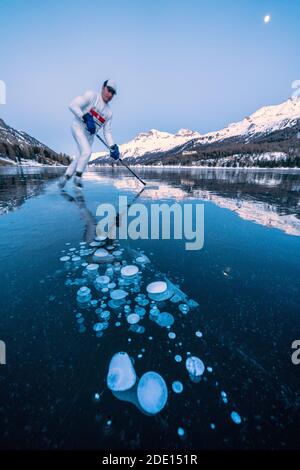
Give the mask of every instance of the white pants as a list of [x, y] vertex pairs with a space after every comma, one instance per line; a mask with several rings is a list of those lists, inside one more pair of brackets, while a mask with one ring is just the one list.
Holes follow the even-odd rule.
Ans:
[[75, 172], [84, 172], [90, 158], [92, 151], [92, 146], [94, 138], [94, 135], [90, 134], [81, 124], [74, 122], [71, 127], [71, 131], [77, 145], [78, 151], [76, 155], [68, 167], [66, 171], [65, 176], [72, 177]]

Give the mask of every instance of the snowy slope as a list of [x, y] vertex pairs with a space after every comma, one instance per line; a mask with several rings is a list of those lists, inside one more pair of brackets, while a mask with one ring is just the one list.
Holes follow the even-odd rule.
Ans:
[[25, 132], [23, 131], [17, 130], [6, 124], [3, 119], [0, 118], [0, 166], [5, 165], [9, 165], [20, 164], [30, 166], [42, 164], [51, 165], [62, 165], [60, 164], [68, 165], [70, 160], [68, 156], [64, 154], [58, 154], [47, 146]]
[[298, 120], [300, 119], [300, 97], [294, 99], [290, 99], [278, 105], [264, 106], [249, 116], [238, 122], [229, 124], [228, 126], [221, 130], [205, 134], [196, 142], [203, 144], [218, 142], [230, 138], [240, 138], [246, 143], [252, 140], [254, 136], [261, 136], [296, 125]]
[[4, 142], [13, 145], [17, 144], [21, 146], [27, 145], [41, 147], [47, 147], [41, 143], [41, 142], [22, 131], [17, 130], [9, 126], [0, 118], [0, 142]]
[[[147, 154], [151, 154], [167, 152], [179, 146], [184, 146], [186, 143], [189, 150], [191, 146], [204, 145], [220, 142], [229, 139], [243, 143], [247, 143], [259, 138], [280, 130], [291, 128], [300, 123], [300, 97], [294, 99], [290, 99], [278, 105], [264, 106], [249, 116], [238, 122], [232, 123], [220, 130], [202, 135], [198, 132], [185, 129], [181, 129], [175, 134], [160, 131], [153, 129], [148, 132], [139, 134], [132, 140], [120, 146], [123, 157], [142, 157]], [[92, 160], [107, 155], [107, 152], [92, 153]], [[184, 147], [179, 150], [182, 152]]]
[[[155, 129], [152, 129], [148, 132], [138, 134], [135, 138], [127, 143], [121, 145], [120, 148], [123, 158], [130, 157], [139, 157], [147, 153], [166, 152], [178, 146], [183, 145], [193, 139], [198, 139], [202, 135], [198, 132], [191, 131], [187, 129], [181, 129], [175, 134], [159, 131]], [[91, 161], [103, 156], [107, 155], [107, 152], [98, 152], [92, 154]]]

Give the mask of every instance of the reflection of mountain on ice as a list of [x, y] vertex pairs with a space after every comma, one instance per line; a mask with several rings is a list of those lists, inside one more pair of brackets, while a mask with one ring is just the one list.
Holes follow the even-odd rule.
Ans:
[[272, 228], [276, 228], [281, 230], [290, 235], [300, 236], [300, 221], [295, 214], [290, 214], [282, 215], [278, 213], [275, 205], [257, 201], [250, 201], [246, 199], [225, 198], [206, 191], [195, 190], [193, 197], [199, 197], [200, 199], [212, 201], [219, 206], [235, 212], [242, 218]]
[[[288, 188], [284, 188], [284, 174], [274, 173], [262, 173], [258, 171], [254, 173], [220, 170], [208, 170], [202, 172], [202, 180], [199, 172], [195, 173], [197, 177], [193, 179], [191, 172], [177, 173], [179, 180], [175, 182], [166, 182], [152, 177], [160, 175], [154, 171], [148, 171], [150, 177], [146, 177], [148, 186], [159, 185], [159, 189], [143, 191], [140, 202], [145, 199], [161, 202], [171, 200], [178, 202], [193, 199], [207, 200], [236, 213], [242, 218], [271, 228], [277, 228], [288, 234], [300, 236], [300, 220], [295, 213], [291, 213], [288, 207], [284, 205], [284, 201], [290, 198], [283, 192], [290, 191], [297, 197], [299, 190], [299, 177], [295, 176], [295, 181], [290, 176]], [[85, 175], [92, 180], [111, 182], [119, 190], [131, 190], [138, 193], [142, 185], [132, 178], [117, 178], [113, 180], [107, 177], [92, 172]], [[275, 196], [277, 192], [283, 205], [277, 205]], [[199, 186], [208, 186], [212, 189], [199, 188]], [[275, 193], [275, 195], [270, 193], [271, 188]], [[167, 181], [172, 181], [171, 175]], [[292, 209], [296, 208], [294, 203]], [[298, 207], [300, 203], [298, 198]]]

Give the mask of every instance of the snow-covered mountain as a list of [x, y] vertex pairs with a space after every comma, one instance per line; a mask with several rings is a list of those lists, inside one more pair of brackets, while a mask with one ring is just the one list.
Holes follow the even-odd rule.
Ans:
[[[278, 105], [265, 106], [259, 109], [249, 116], [238, 122], [232, 123], [220, 130], [201, 135], [199, 132], [186, 129], [181, 129], [175, 134], [160, 131], [153, 129], [148, 132], [139, 134], [133, 140], [119, 146], [123, 157], [130, 158], [130, 163], [134, 163], [135, 159], [142, 164], [152, 158], [152, 156], [160, 159], [165, 155], [191, 154], [205, 146], [216, 144], [220, 145], [231, 142], [241, 144], [246, 144], [253, 142], [268, 141], [268, 137], [273, 142], [284, 140], [289, 132], [294, 133], [300, 132], [300, 97], [290, 99]], [[103, 158], [108, 152], [101, 152], [92, 154], [92, 160], [97, 160], [96, 163], [104, 163], [109, 160]]]
[[6, 124], [3, 119], [0, 118], [0, 165], [8, 165], [20, 163], [33, 165], [36, 164], [48, 164], [52, 165], [63, 164], [68, 164], [69, 160], [68, 156], [63, 154], [58, 154], [36, 139], [23, 131], [17, 130]]
[[[149, 153], [166, 152], [178, 146], [180, 146], [194, 139], [198, 139], [202, 135], [198, 132], [192, 131], [188, 129], [181, 129], [175, 134], [160, 131], [152, 128], [149, 132], [140, 133], [132, 140], [120, 146], [120, 150], [122, 154], [123, 158], [132, 157], [139, 157]], [[92, 156], [91, 161], [103, 156], [107, 155], [107, 151], [105, 152], [101, 152], [93, 153]]]
[[23, 146], [28, 145], [40, 147], [45, 147], [45, 145], [40, 142], [36, 139], [32, 137], [28, 134], [22, 131], [14, 129], [5, 123], [3, 119], [0, 118], [0, 141], [12, 145], [18, 145]]
[[207, 133], [200, 137], [197, 143], [201, 143], [204, 144], [218, 142], [231, 138], [237, 138], [245, 143], [252, 141], [255, 138], [261, 137], [280, 130], [295, 126], [300, 118], [300, 97], [288, 100], [278, 105], [266, 106], [262, 107], [252, 114], [241, 121], [229, 124], [228, 126], [219, 131]]

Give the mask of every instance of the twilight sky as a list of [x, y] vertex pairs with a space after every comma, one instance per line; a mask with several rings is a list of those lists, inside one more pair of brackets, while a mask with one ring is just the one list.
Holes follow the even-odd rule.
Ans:
[[[300, 0], [294, 0], [161, 0], [129, 1], [75, 0], [0, 0], [0, 79], [6, 83], [6, 105], [0, 104], [0, 115], [10, 126], [26, 131], [58, 152], [63, 151], [72, 154], [75, 148], [70, 131], [72, 117], [67, 107], [70, 100], [88, 89], [98, 89], [106, 78], [111, 77], [117, 82], [119, 91], [112, 103], [114, 140], [118, 143], [126, 142], [138, 134], [153, 128], [174, 133], [181, 128], [188, 128], [203, 133], [219, 129], [250, 114], [263, 105], [278, 104], [292, 95], [292, 81], [300, 79], [300, 57], [299, 53], [300, 35]], [[95, 142], [94, 151], [104, 150], [101, 144]], [[268, 13], [272, 20], [266, 24], [263, 19]]]

